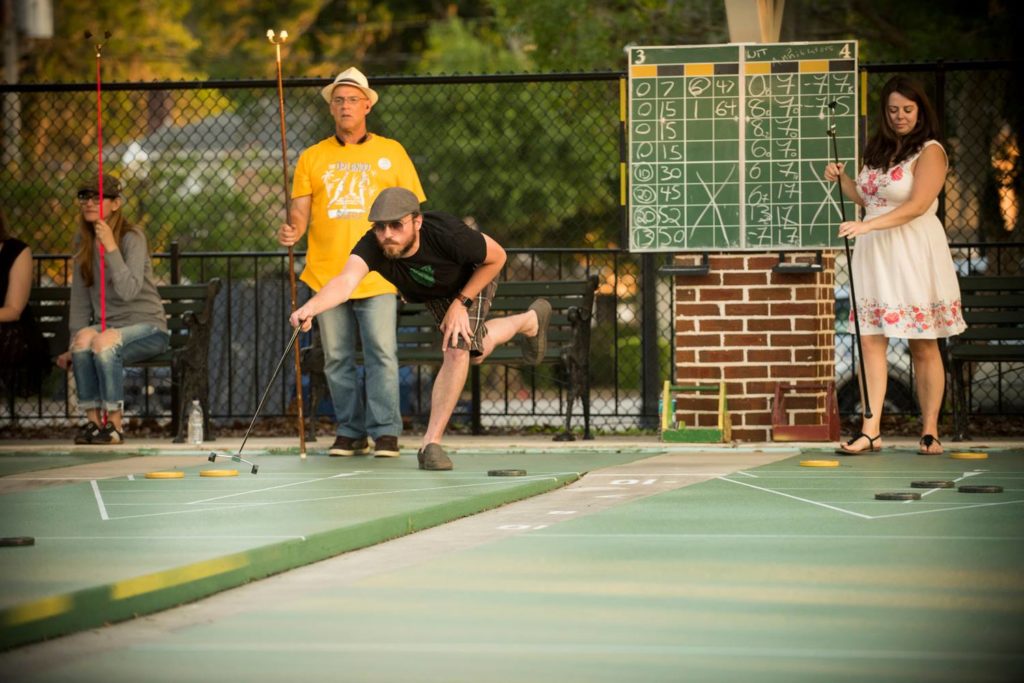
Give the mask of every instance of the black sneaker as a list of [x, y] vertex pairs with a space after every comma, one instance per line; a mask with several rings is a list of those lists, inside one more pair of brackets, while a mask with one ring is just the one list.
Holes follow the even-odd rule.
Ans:
[[431, 443], [418, 451], [418, 461], [420, 469], [437, 471], [445, 471], [453, 469], [453, 463], [447, 455], [441, 445], [436, 443]]
[[112, 423], [108, 423], [106, 426], [98, 430], [96, 434], [91, 437], [89, 443], [96, 445], [114, 445], [123, 444], [125, 440], [123, 432], [117, 430]]
[[366, 455], [371, 451], [366, 437], [355, 438], [343, 436], [338, 436], [328, 451], [330, 456], [341, 456]]
[[89, 421], [79, 427], [75, 434], [74, 441], [75, 445], [84, 445], [93, 443], [92, 438], [97, 435], [101, 431], [100, 427], [91, 421]]
[[383, 435], [374, 439], [374, 455], [378, 458], [388, 458], [399, 457], [400, 451], [397, 436]]

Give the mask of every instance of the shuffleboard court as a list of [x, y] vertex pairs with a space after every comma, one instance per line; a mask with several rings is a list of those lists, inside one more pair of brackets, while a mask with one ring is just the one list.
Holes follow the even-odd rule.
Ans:
[[[268, 604], [86, 656], [32, 680], [57, 680], [72, 672], [89, 680], [126, 681], [145, 672], [154, 681], [201, 680], [213, 669], [236, 680], [272, 681], [289, 672], [327, 678], [343, 667], [345, 679], [365, 681], [682, 681], [1015, 681], [1024, 664], [1018, 641], [1024, 625], [1024, 580], [1019, 569], [1024, 558], [1024, 451], [993, 451], [983, 474], [973, 474], [956, 461], [888, 451], [884, 456], [844, 459], [839, 469], [801, 469], [799, 461], [815, 455], [810, 451], [769, 465], [721, 475], [717, 478], [433, 559], [414, 567], [382, 572], [341, 586], [296, 592], [296, 599]], [[926, 478], [954, 479], [968, 474], [1003, 484], [1005, 492], [985, 507], [960, 502], [955, 491], [938, 490], [919, 502], [873, 502], [872, 492]], [[650, 469], [645, 477], [679, 476]]]
[[[458, 469], [452, 472], [420, 472], [411, 456], [388, 460], [274, 456], [262, 458], [259, 476], [200, 477], [201, 470], [216, 469], [201, 458], [178, 479], [146, 479], [144, 474], [10, 493], [0, 496], [0, 537], [33, 536], [37, 543], [31, 548], [0, 548], [0, 646], [7, 647], [164, 608], [272, 574], [563, 486], [589, 469], [636, 459], [639, 453], [606, 451], [513, 453], [457, 453]], [[522, 477], [488, 477], [487, 470], [523, 466], [531, 473]]]
[[8, 476], [21, 473], [68, 467], [112, 460], [122, 459], [138, 455], [137, 452], [125, 451], [121, 452], [95, 451], [62, 452], [58, 451], [47, 453], [34, 452], [26, 453], [0, 451], [0, 477]]

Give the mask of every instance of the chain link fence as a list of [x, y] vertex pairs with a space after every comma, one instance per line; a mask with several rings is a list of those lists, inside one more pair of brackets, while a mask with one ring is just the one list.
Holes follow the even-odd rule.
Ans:
[[[672, 296], [668, 281], [646, 272], [655, 261], [620, 250], [623, 216], [620, 206], [620, 72], [577, 74], [374, 78], [381, 99], [368, 118], [370, 131], [401, 141], [417, 166], [431, 207], [470, 218], [511, 251], [504, 279], [580, 278], [595, 273], [600, 281], [592, 344], [592, 416], [596, 429], [618, 430], [655, 425], [656, 389], [646, 385], [667, 376], [671, 365]], [[286, 211], [276, 82], [270, 81], [105, 84], [102, 115], [104, 168], [119, 175], [126, 185], [126, 212], [149, 238], [157, 276], [162, 282], [224, 279], [211, 351], [214, 418], [249, 418], [287, 339], [287, 261], [273, 236]], [[1019, 210], [1022, 176], [1017, 134], [1024, 123], [1017, 91], [1020, 78], [1010, 64], [866, 66], [869, 99], [893, 72], [911, 72], [930, 87], [943, 119], [952, 166], [941, 209], [961, 271], [1018, 274], [1023, 266]], [[97, 169], [96, 84], [0, 86], [4, 104], [0, 197], [13, 234], [34, 247], [38, 285], [66, 284], [77, 221], [76, 189]], [[517, 429], [554, 427], [565, 410], [565, 393], [557, 378], [531, 371], [481, 368], [484, 425]], [[333, 133], [333, 124], [319, 90], [327, 81], [301, 79], [284, 81], [289, 169], [303, 149]], [[995, 368], [992, 382], [975, 384], [971, 407], [980, 412], [1018, 412], [1024, 407], [1021, 368]], [[42, 397], [17, 404], [19, 417], [47, 420], [76, 416], [63, 375], [55, 372]], [[129, 414], [169, 415], [169, 377], [129, 377]], [[418, 422], [429, 412], [429, 372], [425, 369], [403, 369], [403, 414]], [[894, 341], [892, 410], [914, 411], [909, 354]], [[853, 340], [841, 333], [837, 338], [837, 372], [844, 411], [854, 412], [857, 398], [849, 364]], [[292, 409], [294, 379], [280, 377], [264, 414], [281, 415]], [[848, 279], [842, 254], [837, 260], [837, 310]], [[647, 334], [658, 344], [641, 344]]]

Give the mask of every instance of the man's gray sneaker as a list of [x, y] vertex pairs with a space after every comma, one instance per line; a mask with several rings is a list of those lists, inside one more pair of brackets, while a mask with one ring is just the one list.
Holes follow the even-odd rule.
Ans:
[[441, 445], [436, 443], [430, 443], [418, 452], [419, 469], [428, 470], [443, 471], [453, 469], [453, 463], [447, 455]]
[[342, 456], [367, 455], [370, 451], [369, 443], [366, 437], [355, 438], [343, 436], [338, 436], [328, 451], [330, 456]]
[[538, 365], [543, 361], [547, 346], [547, 334], [552, 308], [550, 304], [546, 299], [538, 298], [530, 305], [529, 310], [535, 311], [538, 322], [538, 333], [532, 337], [525, 337], [523, 343], [523, 358], [530, 365]]

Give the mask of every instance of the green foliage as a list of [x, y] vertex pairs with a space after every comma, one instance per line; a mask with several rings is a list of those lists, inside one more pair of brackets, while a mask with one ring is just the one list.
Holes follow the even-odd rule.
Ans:
[[[594, 216], [602, 216], [604, 226], [613, 226], [618, 177], [617, 114], [606, 105], [614, 99], [614, 84], [546, 83], [465, 84], [456, 89], [389, 87], [387, 100], [375, 110], [370, 126], [397, 139], [411, 152], [428, 195], [428, 207], [476, 217], [484, 229], [504, 243], [521, 247], [558, 244], [579, 244], [586, 240]], [[495, 34], [473, 35], [464, 22], [454, 19], [434, 25], [429, 34], [428, 46], [417, 68], [422, 71], [453, 73], [474, 69], [493, 72], [528, 70], [531, 62], [524, 55], [504, 48]], [[562, 137], [551, 133], [560, 130], [569, 132]]]
[[[642, 350], [639, 330], [626, 328], [617, 339], [614, 348], [610, 345], [593, 344], [591, 351], [591, 383], [594, 388], [617, 386], [620, 391], [640, 391], [642, 382]], [[668, 339], [662, 337], [658, 338], [659, 377], [668, 377], [671, 354], [670, 343]]]
[[721, 0], [701, 0], [690, 2], [665, 2], [661, 0], [642, 0], [626, 3], [608, 0], [490, 0], [501, 33], [509, 36], [509, 42], [514, 48], [528, 53], [541, 70], [591, 70], [620, 69], [624, 67], [623, 47], [628, 44], [695, 44], [728, 42], [724, 5]]
[[141, 3], [88, 0], [60, 0], [54, 3], [54, 39], [34, 41], [22, 62], [20, 80], [24, 82], [87, 82], [95, 79], [95, 51], [93, 47], [99, 38], [87, 40], [83, 37], [86, 29], [100, 37], [105, 30], [113, 33], [102, 48], [103, 80], [108, 81], [144, 81], [197, 76], [198, 72], [188, 66], [188, 55], [199, 46], [199, 39], [184, 25], [183, 20], [190, 5], [189, 0], [151, 0]]
[[503, 46], [501, 37], [492, 31], [485, 29], [475, 32], [461, 19], [454, 17], [445, 21], [433, 23], [427, 32], [427, 46], [414, 70], [420, 73], [492, 73], [529, 71], [533, 66], [529, 58], [522, 52]]
[[[90, 81], [93, 76], [93, 52], [82, 31], [115, 33], [104, 50], [106, 79], [142, 82], [157, 79], [275, 77], [274, 49], [265, 36], [268, 29], [289, 31], [283, 51], [285, 77], [333, 75], [349, 64], [359, 64], [368, 74], [448, 72], [481, 73], [528, 68], [562, 71], [622, 69], [623, 47], [629, 44], [709, 44], [729, 41], [723, 0], [666, 1], [662, 0], [477, 0], [426, 3], [416, 0], [236, 0], [230, 3], [189, 0], [150, 0], [143, 4], [105, 0], [60, 0], [54, 3], [55, 39], [32, 41], [21, 63], [21, 81]], [[789, 0], [785, 7], [782, 40], [860, 39], [862, 60], [883, 61], [1011, 57], [1022, 12], [1016, 1], [902, 0], [896, 13], [875, 0]]]

